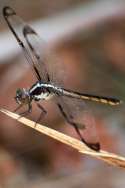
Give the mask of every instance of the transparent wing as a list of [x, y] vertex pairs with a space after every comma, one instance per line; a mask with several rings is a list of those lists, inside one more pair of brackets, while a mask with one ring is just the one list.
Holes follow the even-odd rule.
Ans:
[[48, 82], [50, 81], [59, 85], [62, 81], [62, 77], [59, 84], [59, 76], [60, 78], [63, 71], [62, 68], [60, 70], [59, 66], [62, 65], [62, 64], [55, 54], [45, 41], [41, 39], [35, 31], [19, 17], [18, 17], [13, 9], [9, 7], [5, 7], [3, 10], [3, 14], [6, 21], [9, 27], [16, 38], [17, 41], [21, 47], [28, 62], [32, 67], [32, 68], [35, 73], [38, 80], [42, 80], [44, 82]]
[[[44, 62], [44, 57], [42, 53], [40, 57], [37, 51], [35, 51], [35, 49], [32, 45], [31, 41], [29, 41], [29, 36], [35, 36], [37, 35], [35, 31], [29, 26], [19, 17], [18, 17], [13, 9], [9, 7], [4, 7], [3, 12], [4, 17], [10, 29], [14, 35], [18, 43], [22, 49], [25, 56], [28, 62], [31, 66], [38, 80], [42, 80], [45, 82], [47, 82], [49, 80], [49, 76]], [[42, 70], [40, 64], [40, 62], [42, 65]]]
[[87, 106], [87, 104], [82, 100], [77, 99], [68, 97], [66, 96], [60, 96], [60, 95], [56, 97], [56, 101], [60, 111], [67, 122], [68, 123], [74, 127], [81, 140], [87, 145], [91, 148], [95, 150], [99, 150], [100, 148], [99, 139], [96, 133], [95, 122], [94, 118], [92, 115], [92, 114]]
[[53, 83], [57, 85], [62, 85], [63, 81], [64, 73], [64, 69], [63, 65], [64, 65], [58, 57], [53, 48], [53, 51], [52, 48], [43, 40], [39, 37], [39, 36], [30, 26], [26, 25], [23, 29], [24, 38], [25, 38], [27, 43], [29, 47], [31, 52], [37, 61], [36, 61], [35, 65], [38, 69], [40, 73], [40, 75], [46, 75], [46, 79], [42, 80], [43, 81], [49, 82]]

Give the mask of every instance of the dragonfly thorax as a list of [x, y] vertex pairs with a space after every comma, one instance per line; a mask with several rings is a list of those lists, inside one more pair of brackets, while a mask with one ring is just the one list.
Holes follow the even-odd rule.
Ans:
[[47, 84], [42, 84], [39, 82], [37, 82], [30, 88], [29, 93], [32, 99], [36, 100], [34, 101], [45, 100], [49, 100], [53, 95], [51, 91], [46, 87], [44, 86]]

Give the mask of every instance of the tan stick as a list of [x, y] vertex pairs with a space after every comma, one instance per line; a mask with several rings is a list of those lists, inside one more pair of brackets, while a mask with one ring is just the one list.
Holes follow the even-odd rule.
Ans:
[[27, 126], [28, 126], [48, 136], [53, 138], [54, 139], [59, 141], [75, 149], [79, 152], [85, 154], [87, 154], [91, 156], [95, 157], [104, 161], [111, 165], [117, 166], [125, 168], [125, 158], [118, 155], [101, 150], [102, 151], [97, 152], [93, 150], [88, 147], [82, 142], [76, 139], [66, 135], [57, 131], [47, 127], [40, 124], [36, 124], [38, 125], [35, 127], [34, 126], [35, 122], [28, 119], [24, 117], [20, 117], [20, 115], [18, 115], [9, 111], [4, 109], [0, 109], [0, 111], [14, 119], [15, 119], [20, 122]]

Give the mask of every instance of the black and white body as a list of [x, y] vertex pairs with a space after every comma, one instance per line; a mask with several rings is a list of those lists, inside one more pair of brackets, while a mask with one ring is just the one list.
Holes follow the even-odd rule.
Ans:
[[[24, 22], [18, 17], [13, 9], [9, 7], [3, 7], [3, 13], [4, 17], [9, 27], [23, 51], [26, 58], [28, 62], [31, 66], [35, 74], [38, 81], [34, 85], [33, 84], [29, 90], [25, 89], [18, 89], [16, 93], [16, 98], [15, 96], [16, 101], [19, 105], [18, 109], [24, 105], [28, 105], [28, 112], [32, 111], [32, 100], [36, 101], [42, 112], [46, 113], [46, 110], [37, 102], [44, 100], [50, 100], [55, 97], [55, 101], [61, 113], [67, 122], [74, 127], [80, 138], [85, 144], [96, 151], [100, 150], [100, 144], [95, 135], [93, 137], [94, 130], [93, 132], [94, 125], [93, 121], [86, 121], [86, 112], [88, 113], [86, 109], [85, 101], [91, 101], [98, 102], [110, 105], [119, 105], [121, 101], [115, 98], [109, 97], [98, 96], [94, 95], [81, 93], [66, 89], [56, 84], [55, 80], [54, 75], [51, 74], [50, 70], [48, 70], [48, 64], [47, 57], [48, 53], [45, 49], [41, 47], [42, 42], [36, 32], [28, 25]], [[17, 31], [16, 24], [18, 27], [18, 23], [21, 29], [20, 33]], [[83, 132], [89, 132], [87, 136], [81, 133], [81, 129], [83, 129]], [[39, 44], [36, 43], [39, 41]]]
[[42, 81], [37, 81], [29, 90], [23, 89], [24, 90], [19, 89], [17, 90], [16, 97], [15, 96], [17, 103], [21, 104], [23, 102], [21, 101], [23, 97], [21, 96], [24, 96], [24, 98], [28, 98], [29, 102], [32, 102], [32, 100], [36, 101], [45, 100], [49, 100], [53, 97], [57, 95], [58, 96], [62, 96], [60, 95], [66, 96], [71, 98], [75, 98], [84, 100], [88, 100], [92, 101], [99, 102], [106, 104], [113, 105], [117, 105], [121, 102], [118, 99], [114, 98], [110, 98], [99, 96], [91, 95], [87, 94], [83, 94], [69, 90], [59, 87], [55, 86], [52, 84], [46, 83], [42, 83]]

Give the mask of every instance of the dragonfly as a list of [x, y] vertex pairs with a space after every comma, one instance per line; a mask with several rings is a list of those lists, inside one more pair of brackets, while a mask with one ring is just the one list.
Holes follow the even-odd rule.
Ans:
[[[35, 30], [22, 20], [11, 7], [5, 6], [3, 9], [3, 16], [15, 38], [22, 50], [27, 61], [32, 69], [33, 73], [37, 80], [29, 89], [17, 89], [15, 99], [18, 104], [17, 110], [21, 108], [22, 106], [27, 105], [27, 113], [30, 113], [32, 110], [32, 103], [34, 100], [39, 108], [40, 108], [41, 112], [39, 119], [40, 120], [47, 112], [43, 106], [41, 105], [40, 101], [53, 99], [59, 110], [62, 115], [67, 123], [68, 124], [74, 127], [78, 135], [82, 142], [95, 151], [99, 151], [101, 148], [99, 140], [95, 132], [95, 124], [93, 120], [88, 116], [89, 112], [86, 102], [89, 101], [105, 104], [112, 106], [121, 104], [121, 100], [113, 97], [99, 96], [90, 94], [82, 93], [65, 88], [58, 84], [59, 80], [54, 73], [53, 69], [54, 65], [52, 59], [52, 55], [49, 50], [48, 46], [46, 47], [44, 42], [38, 35]], [[51, 68], [48, 66], [51, 65]]]

